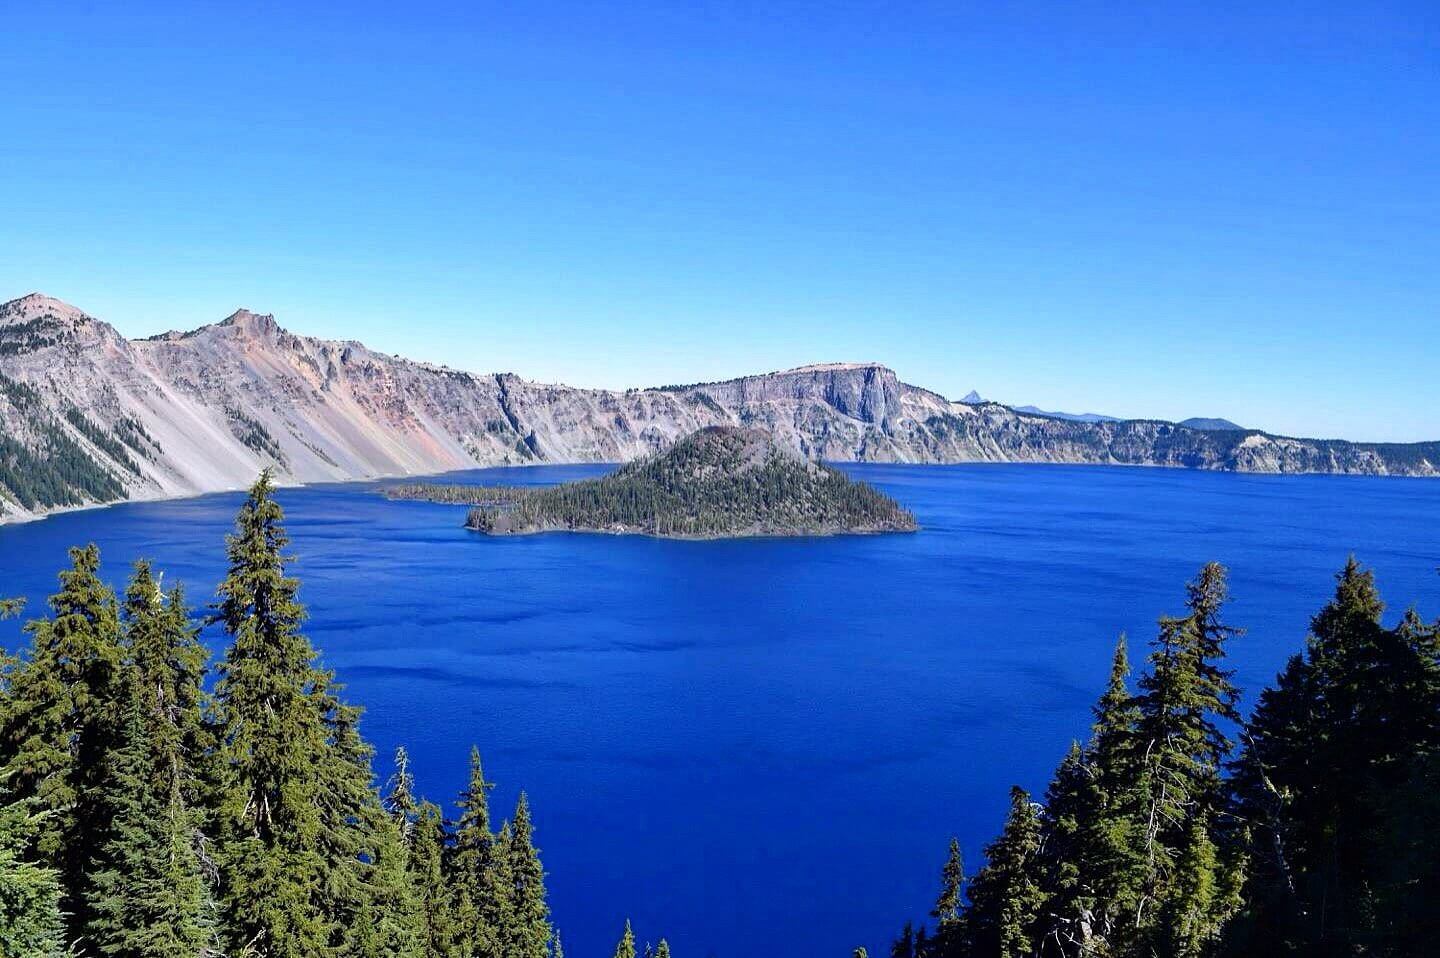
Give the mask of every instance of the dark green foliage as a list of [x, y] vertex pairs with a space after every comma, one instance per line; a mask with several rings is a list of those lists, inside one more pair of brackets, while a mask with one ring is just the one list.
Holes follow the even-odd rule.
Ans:
[[44, 827], [35, 845], [42, 860], [60, 872], [68, 940], [78, 940], [91, 917], [86, 893], [100, 847], [108, 836], [108, 810], [103, 798], [107, 776], [105, 763], [118, 738], [122, 654], [117, 603], [113, 592], [98, 579], [99, 552], [93, 545], [71, 550], [72, 568], [60, 574], [61, 590], [50, 598], [52, 617], [30, 623], [31, 654], [13, 671], [0, 717], [0, 755], [14, 795], [45, 814]]
[[136, 475], [140, 475], [140, 469], [130, 456], [124, 444], [112, 436], [77, 408], [72, 405], [65, 408], [64, 413], [65, 419], [87, 439], [116, 463]]
[[[54, 870], [36, 862], [32, 853], [41, 836], [42, 820], [34, 810], [36, 800], [15, 799], [8, 786], [10, 771], [0, 772], [0, 955], [32, 955], [36, 958], [58, 958], [62, 951], [61, 890], [58, 874]], [[0, 701], [8, 703], [10, 683], [17, 661], [0, 652]], [[0, 599], [0, 620], [20, 614], [24, 604], [21, 599]]]
[[124, 416], [115, 421], [114, 428], [116, 438], [146, 458], [151, 458], [163, 452], [162, 446], [148, 432], [140, 421], [131, 416]]
[[428, 958], [442, 958], [450, 953], [458, 935], [447, 887], [448, 879], [444, 859], [447, 836], [441, 811], [434, 803], [422, 802], [418, 808], [410, 841], [407, 869], [416, 892], [419, 918], [420, 953]]
[[[1222, 668], [1226, 642], [1239, 632], [1221, 622], [1220, 615], [1228, 594], [1225, 569], [1212, 562], [1187, 588], [1187, 615], [1163, 618], [1150, 660], [1152, 672], [1141, 679], [1134, 747], [1140, 757], [1139, 778], [1143, 880], [1133, 925], [1165, 954], [1198, 955], [1218, 937], [1237, 904], [1232, 890], [1238, 885], [1239, 862], [1223, 861], [1216, 852], [1217, 837], [1213, 832], [1225, 799], [1222, 775], [1231, 745], [1219, 723], [1238, 721], [1237, 694], [1228, 671]], [[1185, 940], [1170, 940], [1171, 949], [1153, 939], [1180, 934]]]
[[184, 801], [180, 782], [157, 765], [157, 749], [151, 739], [150, 698], [137, 671], [132, 671], [122, 737], [109, 765], [110, 776], [104, 795], [112, 827], [88, 891], [94, 914], [86, 936], [100, 954], [112, 958], [194, 958], [219, 954], [214, 925], [214, 912], [200, 858], [200, 815]]
[[970, 904], [965, 917], [965, 932], [968, 946], [973, 954], [1009, 958], [1022, 958], [1032, 953], [1038, 940], [1036, 934], [1042, 897], [1037, 874], [1037, 855], [1040, 845], [1040, 824], [1038, 812], [1025, 789], [1012, 787], [1010, 810], [1000, 836], [985, 849], [986, 864], [977, 874], [970, 887]]
[[1364, 948], [1379, 954], [1405, 954], [1420, 944], [1427, 910], [1413, 907], [1422, 888], [1434, 889], [1437, 855], [1422, 829], [1434, 823], [1434, 757], [1440, 747], [1440, 663], [1435, 630], [1410, 613], [1392, 630], [1381, 623], [1384, 606], [1371, 574], [1352, 559], [1337, 577], [1334, 599], [1313, 619], [1305, 653], [1292, 659], [1273, 687], [1264, 693], [1245, 732], [1245, 749], [1235, 773], [1238, 812], [1249, 824], [1257, 870], [1248, 888], [1250, 902], [1234, 936], [1251, 947], [1272, 948], [1281, 942], [1297, 944], [1314, 954], [1348, 954]]
[[[937, 958], [963, 952], [965, 935], [962, 914], [966, 878], [963, 865], [963, 857], [958, 839], [952, 836], [946, 860], [941, 872], [941, 887], [930, 913], [937, 921], [935, 936], [929, 947]], [[923, 953], [917, 949], [915, 929], [908, 923], [903, 934], [892, 949], [892, 954], [904, 954], [918, 958], [924, 958]], [[923, 943], [925, 932], [923, 926], [918, 933]]]
[[819, 534], [852, 531], [913, 531], [914, 516], [868, 484], [852, 481], [834, 468], [809, 462], [781, 449], [760, 432], [717, 426], [688, 436], [660, 455], [628, 464], [605, 478], [531, 488], [397, 486], [386, 491], [391, 497], [475, 503], [466, 521], [470, 528], [492, 533], [574, 530], [636, 532], [658, 536], [701, 537], [747, 535]]
[[526, 794], [521, 792], [509, 833], [509, 841], [503, 852], [508, 856], [510, 876], [513, 883], [512, 926], [505, 954], [509, 958], [546, 958], [551, 935], [543, 869], [533, 841], [533, 828]]
[[124, 652], [142, 699], [146, 736], [152, 748], [158, 788], [165, 795], [176, 789], [186, 806], [199, 809], [206, 797], [207, 759], [214, 745], [213, 735], [204, 718], [206, 699], [203, 689], [209, 655], [200, 641], [198, 626], [193, 622], [181, 586], [163, 594], [148, 562], [137, 562], [121, 608], [124, 630]]
[[62, 954], [61, 886], [56, 870], [37, 862], [32, 853], [44, 826], [43, 819], [34, 811], [36, 800], [17, 800], [0, 782], [0, 955], [40, 958], [59, 958]]
[[0, 325], [0, 356], [14, 355], [31, 352], [54, 345], [60, 341], [59, 337], [53, 334], [57, 317], [47, 314], [21, 322], [13, 322]]
[[962, 901], [962, 892], [965, 879], [962, 853], [958, 839], [952, 837], [946, 862], [942, 870], [941, 889], [931, 913], [942, 929], [958, 920]]
[[[125, 498], [126, 490], [118, 478], [77, 443], [65, 428], [45, 413], [42, 397], [30, 386], [0, 374], [0, 393], [12, 408], [15, 419], [0, 437], [0, 493], [6, 493], [25, 508], [81, 505], [90, 502], [109, 502]], [[33, 437], [28, 445], [17, 437], [23, 430]], [[0, 495], [0, 509], [3, 509], [4, 495]]]
[[621, 939], [617, 944], [613, 954], [613, 958], [636, 958], [635, 939], [629, 920], [627, 919]]
[[497, 854], [497, 836], [491, 831], [488, 796], [495, 783], [486, 781], [478, 748], [471, 748], [469, 781], [457, 802], [461, 815], [456, 824], [453, 844], [446, 869], [451, 897], [450, 911], [453, 918], [457, 946], [462, 953], [489, 956], [499, 954], [502, 930], [508, 923], [510, 896], [502, 893], [506, 883], [497, 872], [509, 862], [504, 855]]
[[[1098, 703], [1090, 742], [1073, 746], [1056, 771], [1037, 822], [1020, 792], [958, 919], [964, 939], [925, 942], [907, 926], [892, 954], [909, 958], [986, 958], [1007, 954], [1103, 958], [1241, 958], [1264, 954], [1406, 958], [1432, 952], [1440, 921], [1430, 903], [1440, 897], [1440, 756], [1440, 627], [1410, 612], [1388, 629], [1372, 576], [1352, 560], [1338, 576], [1335, 598], [1314, 618], [1305, 654], [1292, 659], [1243, 727], [1241, 756], [1230, 764], [1237, 692], [1223, 664], [1226, 642], [1237, 633], [1220, 619], [1227, 592], [1224, 569], [1207, 565], [1188, 589], [1186, 615], [1164, 619], [1137, 695], [1127, 689], [1128, 662], [1123, 636], [1116, 650], [1108, 687]], [[946, 879], [937, 915], [951, 898]]]
[[287, 458], [278, 442], [262, 423], [233, 406], [226, 406], [225, 413], [232, 433], [243, 445], [281, 465], [287, 464]]
[[346, 943], [370, 902], [360, 855], [373, 850], [365, 830], [372, 821], [369, 752], [355, 729], [359, 711], [338, 700], [331, 673], [316, 666], [316, 653], [298, 629], [306, 613], [297, 599], [298, 581], [285, 575], [287, 537], [267, 473], [252, 488], [227, 542], [229, 574], [219, 588], [215, 617], [231, 638], [215, 688], [220, 790], [215, 821], [223, 879], [219, 890], [230, 950], [260, 946], [275, 958], [302, 958]]
[[916, 958], [915, 931], [912, 922], [907, 922], [901, 934], [892, 944], [890, 952], [890, 958]]

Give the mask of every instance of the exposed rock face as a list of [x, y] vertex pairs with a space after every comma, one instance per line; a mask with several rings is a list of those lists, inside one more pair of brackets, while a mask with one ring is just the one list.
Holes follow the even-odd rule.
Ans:
[[1153, 464], [1251, 471], [1434, 475], [1440, 462], [1440, 444], [1372, 445], [1289, 439], [1253, 432], [1206, 432], [1154, 421], [1080, 423], [1028, 415], [995, 403], [960, 404], [899, 381], [893, 371], [876, 364], [827, 364], [709, 384], [614, 392], [533, 383], [509, 374], [477, 375], [375, 353], [360, 344], [291, 335], [270, 317], [241, 310], [214, 326], [133, 341], [68, 304], [36, 294], [0, 306], [0, 519], [22, 518], [96, 501], [181, 495], [241, 487], [268, 465], [283, 482], [329, 481], [436, 472], [484, 465], [629, 460], [660, 449], [703, 426], [742, 425], [761, 429], [810, 457], [837, 460], [924, 462], [1013, 461]]

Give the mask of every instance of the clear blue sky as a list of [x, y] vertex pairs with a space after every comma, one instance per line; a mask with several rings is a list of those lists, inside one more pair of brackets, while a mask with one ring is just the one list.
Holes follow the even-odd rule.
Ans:
[[0, 73], [0, 300], [39, 288], [139, 335], [218, 320], [238, 306], [272, 312], [289, 328], [467, 368], [584, 385], [623, 386], [701, 380], [825, 360], [883, 360], [908, 380], [957, 397], [972, 388], [1007, 402], [1126, 415], [1217, 415], [1289, 433], [1383, 439], [1440, 438], [1440, 4], [1272, 3], [543, 3], [528, 3], [291, 5], [3, 4], [8, 65]]

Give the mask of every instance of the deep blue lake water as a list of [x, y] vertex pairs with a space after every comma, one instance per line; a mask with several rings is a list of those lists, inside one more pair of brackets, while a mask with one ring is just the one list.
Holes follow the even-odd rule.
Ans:
[[[945, 467], [847, 466], [912, 507], [924, 529], [916, 535], [700, 543], [574, 534], [491, 540], [460, 529], [464, 507], [386, 501], [365, 484], [282, 490], [313, 640], [367, 713], [363, 729], [379, 748], [382, 778], [397, 743], [409, 746], [424, 793], [447, 803], [462, 785], [470, 742], [482, 747], [499, 816], [525, 787], [533, 804], [557, 922], [572, 956], [608, 955], [627, 915], [642, 941], [667, 936], [679, 955], [839, 957], [860, 943], [881, 954], [900, 925], [928, 909], [949, 835], [957, 833], [971, 862], [999, 826], [1011, 782], [1040, 791], [1072, 737], [1084, 736], [1117, 633], [1128, 631], [1137, 660], [1159, 614], [1180, 609], [1185, 581], [1208, 559], [1232, 566], [1232, 621], [1250, 632], [1233, 643], [1233, 664], [1250, 698], [1295, 650], [1350, 551], [1377, 570], [1393, 617], [1413, 602], [1430, 618], [1440, 610], [1440, 481], [1394, 479], [1242, 476], [1154, 469], [978, 465]], [[25, 594], [38, 614], [71, 545], [95, 540], [118, 588], [133, 558], [147, 556], [188, 585], [193, 601], [208, 601], [223, 569], [222, 538], [242, 497], [224, 493], [191, 500], [130, 504], [0, 528], [0, 595]], [[552, 482], [603, 472], [594, 466], [461, 473], [448, 481]], [[17, 645], [18, 625], [2, 624], [0, 643]]]

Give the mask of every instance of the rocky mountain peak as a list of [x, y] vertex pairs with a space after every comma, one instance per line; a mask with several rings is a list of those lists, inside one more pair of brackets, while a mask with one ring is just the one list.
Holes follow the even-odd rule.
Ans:
[[273, 338], [283, 332], [272, 314], [258, 314], [241, 307], [217, 325], [223, 328], [234, 328], [249, 336], [268, 339]]
[[93, 320], [81, 310], [63, 301], [39, 292], [34, 292], [0, 305], [0, 321], [9, 322], [24, 322], [43, 316], [50, 316], [63, 321], [76, 322]]

